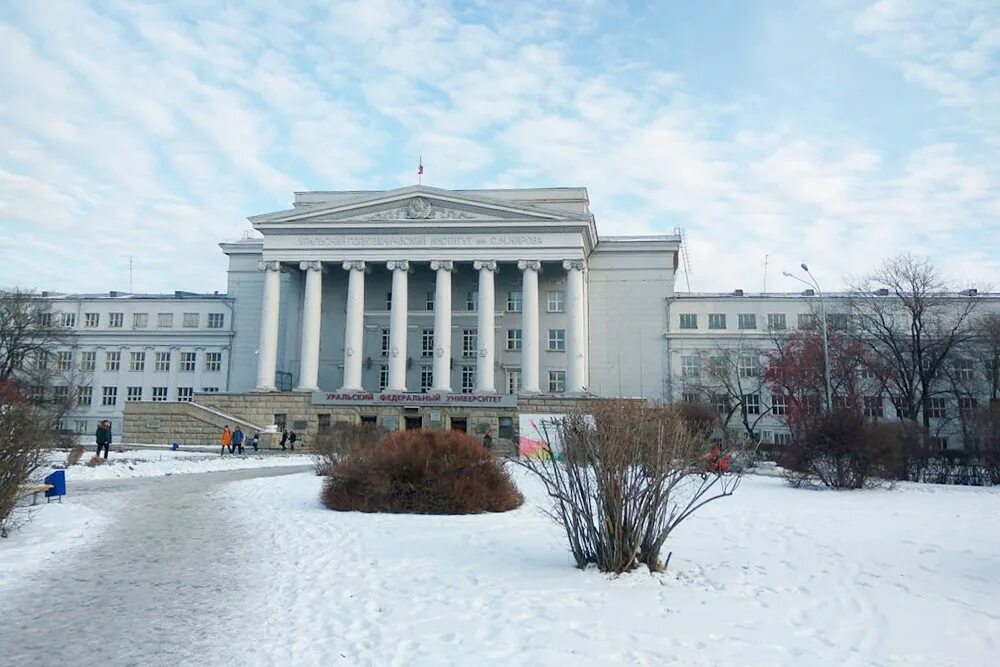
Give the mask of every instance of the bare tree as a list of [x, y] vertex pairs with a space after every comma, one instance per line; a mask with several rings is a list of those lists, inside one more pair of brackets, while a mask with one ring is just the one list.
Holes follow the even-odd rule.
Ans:
[[55, 348], [67, 342], [68, 336], [65, 328], [56, 320], [49, 303], [33, 292], [15, 289], [11, 290], [0, 290], [0, 381], [14, 380], [20, 375], [20, 384], [26, 385], [25, 376], [33, 371], [46, 370], [44, 361]]
[[978, 362], [986, 381], [986, 393], [991, 403], [997, 403], [1000, 399], [1000, 313], [987, 313], [976, 319], [974, 326], [974, 339], [970, 347], [970, 357]]
[[921, 420], [926, 430], [930, 430], [931, 422], [930, 402], [940, 387], [940, 376], [956, 349], [971, 341], [974, 335], [973, 316], [980, 300], [974, 289], [961, 294], [949, 288], [933, 266], [926, 260], [905, 254], [885, 260], [879, 269], [852, 284], [852, 305], [862, 340], [869, 349], [870, 357], [885, 370], [887, 382], [902, 417]]

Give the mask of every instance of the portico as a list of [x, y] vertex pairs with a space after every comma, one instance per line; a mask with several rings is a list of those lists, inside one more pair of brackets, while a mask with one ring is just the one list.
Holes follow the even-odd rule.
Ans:
[[[592, 215], [573, 201], [529, 203], [419, 186], [381, 193], [305, 193], [312, 196], [329, 194], [317, 203], [298, 196], [294, 209], [249, 218], [264, 238], [257, 267], [262, 274], [256, 391], [274, 391], [279, 356], [279, 322], [296, 322], [297, 338], [284, 341], [284, 353], [298, 359], [296, 391], [426, 391], [466, 393], [537, 393], [584, 394], [587, 390], [587, 335], [585, 319], [587, 260], [597, 241]], [[326, 303], [346, 303], [341, 314]], [[331, 379], [331, 366], [338, 366], [338, 376]], [[344, 342], [334, 350], [333, 340]]]

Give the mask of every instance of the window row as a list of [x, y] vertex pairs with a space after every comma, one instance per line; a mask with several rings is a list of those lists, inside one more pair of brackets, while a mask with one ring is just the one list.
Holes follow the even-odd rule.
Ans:
[[[462, 357], [476, 357], [478, 353], [478, 338], [477, 329], [462, 329]], [[566, 329], [549, 329], [547, 333], [547, 351], [566, 352]], [[433, 329], [422, 329], [421, 334], [421, 357], [430, 358], [434, 356], [435, 341]], [[506, 332], [505, 351], [521, 351], [523, 342], [522, 329], [508, 329]], [[391, 343], [391, 336], [390, 329], [384, 327], [380, 332], [380, 356], [386, 357], [390, 355]]]
[[[464, 365], [459, 368], [460, 376], [459, 386], [461, 393], [474, 393], [476, 385], [476, 367], [472, 365]], [[548, 391], [552, 393], [565, 393], [566, 374], [565, 370], [549, 370], [548, 375]], [[519, 368], [506, 369], [506, 376], [505, 389], [507, 394], [517, 394], [521, 388], [521, 372]], [[433, 367], [429, 365], [420, 366], [419, 390], [422, 394], [430, 391], [433, 385]], [[382, 364], [379, 368], [378, 390], [383, 391], [387, 388], [389, 377], [389, 367]]]
[[[142, 372], [146, 370], [147, 361], [151, 362], [153, 372], [170, 372], [172, 364], [172, 353], [168, 351], [153, 352], [150, 358], [145, 351], [127, 353], [127, 369], [132, 372]], [[50, 363], [49, 358], [53, 357], [53, 369], [60, 371], [68, 371], [72, 368], [73, 358], [73, 351], [60, 351], [53, 354], [43, 353], [36, 356], [35, 367], [41, 369], [47, 369]], [[124, 354], [120, 351], [106, 351], [103, 357], [103, 370], [112, 372], [121, 370]], [[203, 357], [203, 371], [208, 372], [220, 372], [222, 368], [222, 352], [204, 352]], [[195, 372], [197, 365], [197, 352], [179, 352], [178, 369], [181, 372]], [[96, 351], [84, 351], [80, 353], [79, 371], [96, 371], [98, 360]]]
[[[76, 313], [68, 312], [60, 313], [40, 313], [39, 318], [39, 324], [43, 326], [51, 326], [53, 322], [53, 315], [57, 316], [59, 325], [66, 327], [76, 327], [77, 321]], [[193, 312], [181, 313], [181, 323], [183, 328], [198, 328], [201, 324], [201, 313]], [[82, 324], [83, 328], [101, 328], [102, 313], [96, 312], [84, 312]], [[169, 312], [156, 313], [156, 328], [174, 328], [175, 313]], [[225, 313], [208, 313], [206, 324], [209, 329], [222, 329], [225, 325]], [[124, 328], [125, 318], [125, 313], [119, 312], [107, 313], [107, 328]], [[142, 329], [149, 328], [149, 313], [133, 313], [131, 321], [133, 329]]]
[[[787, 318], [785, 313], [769, 313], [766, 317], [766, 330], [787, 330]], [[757, 314], [751, 313], [737, 314], [737, 330], [755, 330], [759, 329]], [[727, 313], [709, 313], [707, 317], [707, 325], [709, 330], [724, 330], [728, 329]], [[680, 313], [679, 318], [679, 328], [683, 330], [699, 330], [699, 315], [694, 313]], [[796, 324], [799, 329], [814, 330], [819, 327], [819, 317], [814, 314], [798, 314]], [[836, 313], [827, 315], [827, 324], [830, 329], [846, 329], [849, 322], [849, 315]]]
[[[749, 415], [758, 415], [769, 412], [779, 416], [787, 415], [789, 410], [789, 396], [782, 394], [774, 394], [770, 396], [771, 402], [769, 406], [760, 393], [743, 394], [741, 399], [727, 393], [713, 393], [708, 396], [709, 402], [723, 415], [743, 406]], [[862, 397], [863, 414], [867, 417], [881, 418], [886, 416], [885, 405], [887, 397], [877, 395]], [[949, 401], [943, 397], [933, 397], [927, 400], [926, 412], [928, 417], [934, 419], [944, 419], [949, 417]], [[964, 417], [971, 416], [978, 406], [978, 401], [972, 397], [958, 397], [957, 404], [959, 414]], [[890, 402], [897, 418], [902, 419], [913, 418], [902, 399], [892, 398]], [[849, 408], [849, 402], [846, 397], [834, 395], [833, 400], [835, 410]], [[701, 402], [702, 396], [696, 392], [685, 392], [681, 398], [686, 402]], [[808, 411], [819, 412], [821, 408], [821, 400], [818, 396], [811, 398]]]
[[[549, 290], [546, 294], [546, 311], [550, 313], [560, 313], [565, 312], [565, 290]], [[521, 313], [523, 309], [523, 293], [519, 291], [508, 291], [506, 297], [505, 311], [512, 313]], [[464, 311], [477, 312], [479, 300], [478, 290], [468, 290], [466, 294]], [[424, 306], [426, 311], [433, 311], [435, 306], [435, 291], [427, 291]], [[392, 292], [388, 291], [386, 295], [386, 310], [391, 310], [392, 302]]]

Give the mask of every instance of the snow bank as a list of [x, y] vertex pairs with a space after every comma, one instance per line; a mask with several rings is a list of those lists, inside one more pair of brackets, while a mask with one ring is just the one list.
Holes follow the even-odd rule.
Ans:
[[[168, 475], [280, 466], [311, 465], [314, 457], [306, 454], [254, 454], [221, 456], [217, 453], [163, 450], [127, 450], [123, 452], [111, 452], [107, 463], [88, 468], [85, 464], [94, 454], [88, 451], [78, 464], [67, 468], [67, 483], [78, 481], [115, 479], [141, 477], [152, 477]], [[50, 464], [65, 465], [65, 454], [54, 454], [50, 459]], [[49, 470], [43, 472], [48, 475]]]
[[255, 538], [255, 549], [245, 557], [262, 576], [254, 597], [240, 604], [247, 618], [268, 619], [255, 629], [252, 649], [240, 636], [230, 651], [243, 664], [453, 665], [677, 664], [688, 665], [985, 665], [994, 662], [1000, 638], [1000, 490], [903, 484], [895, 491], [877, 490], [845, 493], [790, 489], [777, 479], [748, 477], [735, 497], [713, 504], [683, 526], [667, 545], [676, 552], [667, 575], [635, 573], [617, 578], [573, 569], [561, 531], [538, 510], [545, 500], [538, 483], [518, 471], [516, 478], [529, 501], [524, 508], [506, 514], [453, 517], [335, 513], [318, 504], [321, 479], [308, 474], [235, 482], [217, 494]]

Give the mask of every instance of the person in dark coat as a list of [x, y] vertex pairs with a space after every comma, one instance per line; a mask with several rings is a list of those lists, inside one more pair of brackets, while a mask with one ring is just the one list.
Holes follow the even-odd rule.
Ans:
[[297, 442], [297, 434], [292, 430], [289, 435], [289, 441], [288, 439], [289, 445], [291, 450], [294, 451], [296, 440]]
[[280, 444], [282, 451], [286, 450], [286, 443], [288, 439], [289, 435], [287, 430], [283, 429], [282, 434], [280, 440]]
[[232, 441], [231, 454], [234, 450], [240, 454], [244, 454], [244, 448], [243, 444], [245, 436], [238, 424], [232, 434]]
[[483, 447], [488, 450], [492, 450], [493, 445], [493, 441], [491, 436], [489, 432], [486, 432], [482, 440]]
[[95, 435], [97, 447], [96, 455], [100, 457], [102, 446], [104, 453], [104, 460], [108, 459], [110, 445], [112, 441], [111, 421], [104, 420], [99, 423]]
[[259, 441], [259, 432], [254, 431], [253, 435], [250, 441], [253, 448], [256, 453], [258, 451]]

